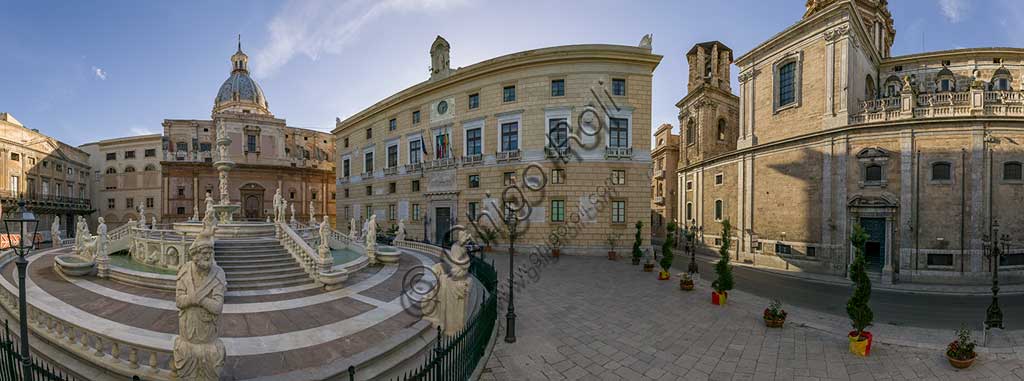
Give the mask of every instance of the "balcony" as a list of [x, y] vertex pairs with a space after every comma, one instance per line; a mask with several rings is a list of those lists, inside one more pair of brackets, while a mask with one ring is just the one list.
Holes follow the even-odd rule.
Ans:
[[0, 200], [14, 204], [20, 200], [24, 200], [31, 209], [37, 213], [56, 213], [69, 210], [75, 210], [86, 211], [92, 209], [90, 200], [86, 198], [82, 198], [40, 194], [35, 193], [0, 191]]
[[521, 151], [517, 150], [511, 150], [509, 151], [498, 152], [495, 159], [499, 162], [519, 161], [521, 158]]
[[405, 165], [406, 173], [409, 173], [421, 171], [423, 168], [422, 163], [410, 163], [412, 164], [407, 164]]
[[654, 178], [657, 179], [662, 179], [664, 178], [666, 173], [665, 169], [658, 169], [654, 171]]
[[1024, 94], [1020, 91], [985, 91], [981, 89], [971, 89], [967, 91], [921, 94], [905, 93], [900, 96], [866, 101], [862, 102], [863, 110], [859, 113], [849, 117], [850, 124], [871, 123], [898, 120], [933, 118], [985, 116], [1024, 116]]
[[630, 147], [606, 147], [605, 156], [606, 159], [631, 159], [632, 157], [633, 149]]
[[399, 174], [398, 173], [398, 166], [396, 165], [397, 166], [388, 167], [383, 170], [385, 176], [390, 176]]
[[441, 170], [451, 168], [455, 168], [458, 164], [456, 160], [452, 158], [442, 158], [439, 159], [427, 161], [423, 163], [423, 170], [426, 171]]
[[371, 171], [364, 172], [360, 174], [361, 178], [365, 179], [374, 178], [372, 169]]
[[351, 181], [350, 177], [346, 176], [344, 177], [339, 177], [338, 180], [338, 184], [342, 184], [341, 185], [349, 183]]
[[573, 155], [573, 150], [568, 146], [557, 147], [551, 146], [546, 146], [544, 149], [546, 158], [564, 158], [569, 157]]
[[479, 165], [483, 163], [483, 158], [482, 154], [478, 154], [474, 155], [462, 156], [462, 166], [470, 166]]
[[664, 196], [654, 196], [653, 199], [655, 204], [658, 205], [664, 205], [665, 201], [665, 200]]

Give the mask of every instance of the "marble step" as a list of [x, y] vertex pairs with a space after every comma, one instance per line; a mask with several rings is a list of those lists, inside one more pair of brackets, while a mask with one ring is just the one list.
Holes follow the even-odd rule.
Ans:
[[225, 271], [246, 271], [270, 269], [285, 267], [298, 266], [296, 262], [290, 258], [288, 260], [284, 260], [272, 262], [258, 262], [254, 263], [242, 262], [229, 262], [227, 263], [217, 262]]
[[301, 268], [297, 266], [280, 266], [275, 268], [257, 269], [245, 269], [241, 270], [233, 269], [225, 269], [225, 274], [229, 280], [234, 279], [263, 276], [292, 275], [299, 274], [303, 275], [307, 274]]
[[228, 250], [222, 249], [215, 249], [215, 255], [228, 255], [251, 254], [281, 254], [288, 255], [288, 253], [285, 249], [281, 248], [254, 248], [252, 249], [243, 249], [245, 250], [233, 249]]
[[231, 274], [226, 274], [228, 283], [229, 285], [233, 284], [240, 285], [248, 285], [258, 283], [282, 281], [295, 280], [311, 280], [308, 275], [300, 270], [296, 272], [287, 274], [269, 275], [241, 276], [236, 277]]
[[312, 283], [312, 280], [308, 278], [282, 281], [275, 281], [240, 284], [234, 284], [229, 282], [227, 287], [229, 291], [242, 291], [261, 290], [292, 287], [304, 285]]
[[216, 258], [217, 263], [221, 265], [237, 265], [260, 264], [273, 264], [277, 263], [284, 264], [296, 264], [295, 260], [289, 256], [290, 257], [280, 256], [272, 256], [274, 257], [254, 258], [244, 258], [240, 257], [232, 258]]
[[292, 256], [286, 252], [258, 252], [256, 253], [215, 253], [215, 258], [219, 259], [259, 259], [274, 258], [278, 257], [283, 258], [291, 258]]

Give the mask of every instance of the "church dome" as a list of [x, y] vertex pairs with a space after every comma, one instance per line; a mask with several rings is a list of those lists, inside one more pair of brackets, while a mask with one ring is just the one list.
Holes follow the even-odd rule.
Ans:
[[228, 111], [257, 113], [262, 114], [269, 114], [268, 103], [261, 88], [251, 77], [247, 68], [248, 56], [242, 52], [239, 42], [238, 51], [231, 57], [232, 65], [232, 70], [230, 75], [221, 86], [215, 98], [214, 112]]

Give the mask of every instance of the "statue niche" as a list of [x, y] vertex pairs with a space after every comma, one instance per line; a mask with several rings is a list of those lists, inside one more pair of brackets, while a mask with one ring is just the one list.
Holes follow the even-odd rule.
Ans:
[[430, 49], [431, 59], [431, 79], [447, 76], [450, 72], [450, 66], [449, 57], [450, 45], [443, 37], [437, 36]]

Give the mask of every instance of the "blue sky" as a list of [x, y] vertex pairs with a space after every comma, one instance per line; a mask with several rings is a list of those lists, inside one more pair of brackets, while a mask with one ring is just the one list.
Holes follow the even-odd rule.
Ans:
[[[228, 75], [237, 34], [242, 34], [243, 49], [250, 55], [250, 66], [269, 99], [271, 111], [293, 126], [330, 130], [336, 117], [344, 118], [387, 96], [428, 78], [429, 46], [438, 33], [452, 44], [452, 67], [468, 65], [503, 54], [548, 46], [585, 43], [637, 44], [643, 34], [654, 33], [654, 52], [665, 56], [654, 77], [653, 124], [676, 123], [674, 103], [686, 94], [685, 52], [696, 42], [719, 39], [740, 55], [801, 18], [805, 0], [639, 1], [626, 13], [620, 1], [341, 0], [215, 2], [127, 1], [0, 1], [4, 22], [0, 30], [0, 74], [0, 111], [10, 112], [24, 124], [74, 145], [101, 139], [161, 131], [164, 118], [209, 119], [215, 92]], [[1024, 2], [1017, 0], [891, 0], [897, 36], [893, 54], [982, 46], [1024, 46]]]

